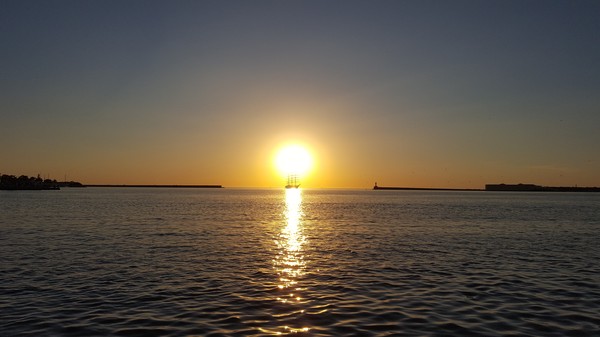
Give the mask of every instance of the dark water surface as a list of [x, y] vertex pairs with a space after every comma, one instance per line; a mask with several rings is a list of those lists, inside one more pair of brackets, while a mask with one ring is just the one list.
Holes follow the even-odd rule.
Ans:
[[234, 336], [294, 334], [308, 336], [600, 336], [600, 194], [311, 190], [287, 193], [283, 190], [110, 188], [89, 188], [54, 191], [0, 191], [0, 336], [109, 336]]

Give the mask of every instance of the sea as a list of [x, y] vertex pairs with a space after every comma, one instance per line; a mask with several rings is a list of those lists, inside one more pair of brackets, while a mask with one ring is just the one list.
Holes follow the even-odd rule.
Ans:
[[0, 191], [0, 336], [490, 336], [600, 336], [600, 193], [445, 191], [387, 191], [331, 189], [272, 189], [114, 188], [64, 188], [59, 191]]

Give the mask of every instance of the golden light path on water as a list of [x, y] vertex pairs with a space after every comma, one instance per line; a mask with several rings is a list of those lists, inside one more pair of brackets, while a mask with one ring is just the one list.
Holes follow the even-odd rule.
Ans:
[[[306, 272], [306, 265], [304, 259], [303, 245], [305, 244], [305, 238], [303, 234], [301, 219], [302, 217], [302, 189], [291, 188], [285, 190], [285, 220], [278, 238], [275, 241], [277, 248], [277, 255], [273, 261], [275, 270], [278, 276], [278, 295], [276, 299], [280, 305], [287, 307], [283, 315], [287, 316], [292, 315], [302, 315], [305, 311], [303, 308], [306, 301], [301, 295], [303, 289], [297, 280]], [[292, 333], [307, 332], [311, 328], [304, 326], [292, 326], [284, 325], [277, 331], [262, 331], [277, 335]]]

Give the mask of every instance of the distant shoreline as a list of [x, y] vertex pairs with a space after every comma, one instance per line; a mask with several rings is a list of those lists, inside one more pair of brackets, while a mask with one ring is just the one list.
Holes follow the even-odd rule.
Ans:
[[433, 191], [485, 191], [482, 189], [477, 189], [457, 188], [430, 188], [408, 187], [393, 187], [379, 186], [375, 186], [374, 185], [373, 190], [412, 190]]
[[501, 191], [516, 192], [600, 192], [600, 187], [589, 187], [567, 186], [543, 186], [532, 184], [505, 184], [485, 184], [485, 191]]
[[90, 184], [84, 186], [89, 187], [124, 187], [147, 188], [223, 188], [223, 185], [130, 185], [124, 184], [120, 185], [112, 184]]
[[600, 192], [600, 187], [566, 187], [546, 186], [542, 186], [531, 184], [486, 184], [484, 189], [447, 188], [429, 188], [407, 187], [379, 186], [375, 184], [372, 190], [405, 190], [438, 191], [480, 191], [503, 192]]

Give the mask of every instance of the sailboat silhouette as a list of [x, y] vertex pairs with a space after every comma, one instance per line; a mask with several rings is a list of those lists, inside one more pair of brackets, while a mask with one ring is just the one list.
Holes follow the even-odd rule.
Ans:
[[284, 187], [287, 189], [297, 188], [296, 189], [301, 185], [298, 183], [298, 179], [297, 175], [293, 174], [289, 174], [287, 180], [287, 185]]

